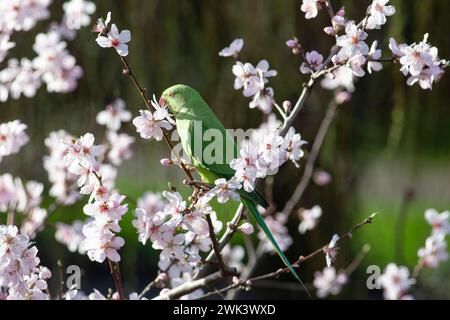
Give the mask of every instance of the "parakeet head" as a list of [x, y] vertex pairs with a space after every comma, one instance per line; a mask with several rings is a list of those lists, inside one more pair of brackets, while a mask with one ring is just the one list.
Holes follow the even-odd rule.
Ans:
[[164, 104], [167, 105], [171, 113], [172, 113], [176, 116], [182, 109], [188, 107], [187, 102], [193, 95], [198, 94], [194, 89], [186, 85], [180, 84], [167, 88], [163, 93], [160, 99], [160, 104]]

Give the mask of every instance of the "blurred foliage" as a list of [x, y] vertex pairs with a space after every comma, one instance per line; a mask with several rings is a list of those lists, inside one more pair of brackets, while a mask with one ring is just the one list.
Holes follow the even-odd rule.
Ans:
[[[319, 203], [325, 212], [317, 229], [300, 237], [297, 231], [298, 219], [294, 213], [289, 227], [296, 244], [288, 252], [290, 257], [306, 254], [329, 241], [333, 233], [342, 233], [374, 211], [380, 212], [374, 223], [357, 232], [352, 241], [343, 243], [337, 262], [337, 267], [345, 267], [366, 242], [373, 248], [363, 263], [384, 265], [395, 259], [396, 234], [404, 233], [401, 244], [402, 262], [411, 267], [416, 263], [416, 253], [430, 231], [422, 215], [429, 206], [442, 210], [450, 208], [450, 174], [449, 167], [450, 135], [449, 76], [445, 76], [432, 92], [424, 92], [418, 86], [407, 87], [397, 65], [386, 65], [383, 71], [359, 81], [352, 101], [340, 108], [337, 118], [328, 135], [317, 165], [333, 174], [333, 182], [323, 189], [312, 184], [298, 206], [307, 208]], [[317, 19], [306, 21], [300, 10], [300, 0], [189, 1], [185, 0], [144, 1], [132, 0], [98, 0], [96, 17], [112, 10], [114, 22], [122, 29], [130, 29], [132, 34], [129, 61], [137, 76], [150, 92], [157, 95], [165, 88], [176, 83], [186, 83], [198, 89], [228, 128], [249, 128], [258, 126], [263, 118], [260, 112], [247, 108], [249, 100], [233, 89], [232, 60], [220, 58], [216, 53], [234, 38], [243, 37], [246, 43], [241, 58], [255, 63], [265, 58], [280, 75], [271, 81], [277, 100], [296, 100], [306, 78], [297, 71], [301, 62], [285, 47], [285, 41], [293, 36], [298, 38], [306, 50], [315, 49], [325, 55], [334, 42], [321, 31], [328, 23], [328, 16], [322, 12]], [[76, 135], [92, 132], [102, 136], [104, 131], [95, 124], [95, 115], [116, 96], [124, 97], [133, 113], [143, 107], [138, 95], [127, 78], [122, 75], [121, 65], [113, 52], [99, 48], [94, 41], [95, 37], [87, 28], [79, 32], [76, 40], [68, 46], [86, 72], [75, 92], [67, 95], [48, 94], [43, 87], [35, 98], [8, 102], [0, 105], [0, 122], [19, 118], [29, 126], [28, 133], [32, 140], [19, 155], [4, 158], [0, 172], [11, 172], [25, 179], [36, 179], [48, 183], [41, 159], [47, 153], [43, 141], [49, 132], [62, 128]], [[450, 58], [448, 0], [391, 0], [398, 12], [383, 29], [370, 33], [371, 40], [380, 40], [380, 47], [387, 49], [389, 35], [408, 43], [420, 41], [426, 32], [430, 32], [430, 41], [439, 48], [441, 58]], [[181, 188], [181, 175], [176, 169], [161, 170], [159, 159], [168, 155], [165, 145], [136, 139], [134, 158], [121, 168], [117, 186], [129, 197], [130, 209], [134, 208], [136, 199], [146, 190], [165, 190], [169, 181]], [[122, 266], [127, 290], [140, 290], [155, 274], [157, 257], [149, 246], [140, 245], [131, 224], [131, 211], [122, 223], [127, 242], [122, 252]], [[69, 254], [62, 245], [55, 244], [53, 232], [45, 232], [36, 240], [43, 262], [57, 274], [56, 260], [61, 259], [65, 266], [74, 263], [82, 265], [86, 272], [82, 285], [102, 288], [112, 285], [106, 266], [89, 262], [85, 256]], [[317, 86], [295, 125], [308, 142], [313, 139], [331, 94]], [[302, 172], [287, 164], [275, 179], [274, 197], [281, 208], [296, 185]], [[439, 289], [427, 291], [428, 297], [449, 297], [448, 282], [449, 264], [436, 271], [426, 273], [424, 278], [427, 288], [439, 282]], [[380, 297], [379, 293], [369, 293], [365, 287], [365, 269], [361, 267], [342, 296], [355, 298]], [[34, 38], [34, 32], [45, 31], [48, 23], [42, 22], [32, 33], [18, 33], [14, 38], [19, 44], [10, 55], [34, 57], [30, 46]], [[256, 288], [244, 296], [272, 298], [305, 297], [296, 291]], [[333, 1], [334, 6], [345, 5], [348, 16], [359, 20], [370, 1], [347, 1]], [[417, 195], [405, 213], [406, 222], [399, 231], [397, 221], [404, 192], [412, 187]], [[69, 221], [83, 217], [81, 203], [70, 208], [59, 209], [53, 220]], [[325, 259], [315, 258], [301, 272], [305, 281], [310, 282], [314, 271], [323, 268]], [[280, 266], [277, 257], [265, 257], [258, 268], [258, 274]], [[60, 1], [53, 1], [54, 20], [61, 16]], [[135, 136], [132, 125], [128, 124], [124, 129]], [[224, 210], [231, 215], [232, 208]], [[292, 281], [287, 275], [283, 280]]]

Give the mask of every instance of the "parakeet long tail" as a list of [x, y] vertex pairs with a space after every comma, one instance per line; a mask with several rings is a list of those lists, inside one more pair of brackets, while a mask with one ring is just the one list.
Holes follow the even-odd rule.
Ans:
[[276, 250], [283, 262], [288, 268], [292, 274], [300, 283], [308, 294], [309, 295], [308, 291], [298, 275], [293, 267], [287, 258], [282, 251], [279, 246], [258, 210], [254, 202], [248, 199], [241, 197], [241, 201], [247, 208], [250, 215], [257, 223], [264, 232]]

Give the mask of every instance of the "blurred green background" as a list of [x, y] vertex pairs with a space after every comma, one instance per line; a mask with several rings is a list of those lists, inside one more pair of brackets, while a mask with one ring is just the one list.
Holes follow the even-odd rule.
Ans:
[[[441, 211], [450, 209], [450, 95], [448, 75], [435, 85], [434, 90], [425, 92], [417, 86], [407, 87], [397, 65], [386, 65], [383, 71], [359, 81], [352, 102], [341, 106], [327, 137], [317, 165], [333, 175], [332, 183], [326, 187], [310, 186], [298, 206], [309, 208], [316, 204], [322, 206], [324, 214], [317, 228], [301, 237], [297, 231], [298, 222], [295, 213], [289, 225], [294, 244], [287, 253], [293, 258], [310, 252], [327, 242], [334, 233], [342, 233], [373, 212], [380, 212], [374, 223], [355, 233], [353, 240], [342, 243], [336, 266], [345, 268], [365, 243], [370, 244], [372, 249], [339, 298], [380, 298], [380, 292], [369, 292], [366, 288], [366, 267], [374, 263], [382, 268], [391, 261], [413, 267], [417, 261], [417, 251], [431, 231], [423, 217], [424, 210], [431, 207]], [[306, 78], [297, 70], [302, 62], [285, 47], [285, 41], [296, 35], [306, 50], [316, 50], [325, 55], [334, 42], [321, 31], [328, 24], [327, 15], [323, 11], [317, 19], [306, 21], [300, 10], [300, 0], [261, 0], [197, 1], [179, 0], [151, 1], [126, 0], [120, 1], [96, 0], [97, 10], [94, 18], [112, 10], [113, 20], [121, 29], [129, 29], [132, 34], [129, 61], [137, 77], [151, 93], [160, 94], [164, 88], [177, 83], [186, 83], [198, 89], [228, 128], [250, 128], [258, 126], [263, 118], [260, 112], [248, 108], [248, 100], [238, 91], [233, 90], [232, 59], [222, 59], [216, 54], [234, 38], [242, 37], [246, 43], [241, 58], [255, 64], [263, 58], [280, 74], [271, 80], [277, 101], [296, 100]], [[68, 95], [48, 94], [43, 87], [34, 99], [11, 100], [0, 105], [0, 122], [19, 119], [26, 123], [31, 141], [18, 155], [7, 157], [1, 163], [0, 172], [10, 172], [26, 180], [33, 179], [49, 184], [41, 160], [47, 152], [43, 141], [49, 132], [62, 128], [78, 136], [88, 131], [103, 135], [103, 130], [95, 122], [95, 115], [116, 96], [122, 97], [134, 114], [143, 107], [139, 96], [123, 73], [117, 57], [111, 50], [102, 50], [95, 42], [95, 36], [85, 27], [68, 47], [85, 72], [76, 91]], [[450, 15], [447, 0], [393, 0], [397, 13], [382, 30], [371, 32], [369, 41], [379, 40], [382, 48], [387, 49], [389, 36], [394, 36], [398, 41], [410, 43], [421, 40], [424, 33], [429, 32], [431, 43], [439, 48], [441, 58], [450, 58]], [[175, 168], [162, 171], [158, 159], [169, 156], [165, 146], [154, 142], [145, 143], [139, 137], [134, 145], [135, 157], [120, 168], [118, 182], [119, 189], [129, 197], [131, 203], [147, 190], [158, 191], [166, 189], [168, 180], [179, 187], [182, 175]], [[122, 223], [127, 244], [122, 251], [122, 269], [127, 291], [139, 291], [155, 276], [157, 257], [151, 247], [138, 244], [130, 212]], [[91, 287], [104, 288], [113, 285], [105, 264], [91, 263], [86, 257], [68, 253], [64, 247], [56, 242], [51, 230], [41, 234], [36, 241], [43, 263], [52, 268], [55, 275], [53, 286], [57, 285], [56, 261], [60, 259], [64, 265], [80, 264], [85, 272], [82, 284], [84, 290], [89, 293]], [[317, 87], [294, 125], [305, 140], [312, 141], [332, 93]], [[429, 298], [450, 298], [450, 264], [446, 263], [437, 270], [427, 271], [422, 276], [417, 296]], [[288, 163], [275, 179], [274, 198], [281, 209], [303, 172]], [[31, 45], [37, 32], [46, 30], [49, 22], [41, 22], [32, 32], [16, 34], [14, 40], [18, 43], [11, 56], [33, 58]], [[264, 298], [291, 298], [306, 297], [304, 293], [294, 290], [273, 290], [258, 287], [241, 297]], [[335, 9], [344, 4], [348, 17], [361, 20], [370, 1], [333, 1]], [[58, 210], [53, 220], [71, 221], [83, 217], [81, 204]], [[325, 267], [324, 257], [316, 257], [299, 272], [307, 283], [312, 281], [314, 271]], [[278, 257], [265, 257], [257, 269], [257, 274], [272, 270], [280, 266]], [[59, 1], [54, 1], [52, 19], [60, 20], [61, 8]], [[406, 193], [415, 195], [412, 201], [401, 207]], [[124, 130], [137, 137], [132, 125], [128, 124]], [[398, 223], [401, 214], [406, 223]], [[292, 281], [287, 275], [280, 280]], [[232, 214], [232, 208], [228, 208], [226, 214]]]

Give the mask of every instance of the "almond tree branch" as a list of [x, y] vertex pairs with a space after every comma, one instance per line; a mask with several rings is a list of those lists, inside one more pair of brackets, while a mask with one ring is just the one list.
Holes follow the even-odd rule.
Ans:
[[[198, 299], [203, 299], [218, 293], [222, 293], [230, 291], [230, 290], [248, 286], [255, 282], [268, 279], [277, 278], [282, 274], [290, 272], [289, 268], [285, 267], [269, 273], [263, 275], [250, 278], [246, 278], [230, 285], [224, 288], [219, 290], [215, 290], [206, 294]], [[357, 266], [359, 266], [362, 260], [366, 255], [370, 248], [369, 246], [365, 245], [362, 250], [352, 262], [345, 270], [347, 276], [354, 272]], [[367, 218], [363, 221], [356, 225], [349, 231], [341, 236], [338, 241], [339, 242], [346, 239], [350, 239], [355, 231], [359, 229], [365, 225], [372, 223], [373, 219], [377, 214], [372, 214]], [[328, 243], [320, 248], [306, 256], [300, 256], [297, 261], [291, 265], [295, 268], [299, 268], [301, 264], [302, 264], [316, 256], [322, 253], [328, 247]]]
[[[217, 272], [200, 279], [185, 283], [180, 286], [170, 290], [163, 295], [155, 297], [154, 300], [163, 300], [176, 299], [199, 289], [204, 288], [219, 281], [225, 279], [221, 272]], [[281, 268], [276, 271], [263, 275], [251, 278], [247, 278], [229, 286], [228, 286], [226, 291], [237, 288], [245, 284], [248, 280], [255, 281], [277, 277], [284, 273], [288, 273], [290, 269], [286, 268]], [[375, 213], [356, 225], [349, 231], [342, 235], [337, 242], [337, 243], [343, 240], [351, 238], [353, 233], [367, 224], [371, 224], [376, 214]], [[318, 255], [322, 253], [327, 247], [328, 243], [306, 256], [300, 256], [297, 261], [291, 265], [295, 268], [299, 268], [300, 265]]]
[[[124, 74], [129, 76], [142, 98], [144, 102], [147, 109], [151, 112], [151, 103], [146, 94], [146, 90], [139, 82], [132, 71], [130, 66], [128, 62], [125, 57], [118, 55], [124, 67], [123, 72]], [[193, 181], [194, 179], [191, 173], [185, 164], [180, 160], [180, 166], [190, 181]], [[173, 147], [167, 134], [164, 130], [163, 132], [163, 136], [166, 143], [171, 151], [173, 151]]]
[[226, 276], [227, 272], [226, 267], [223, 261], [223, 259], [220, 253], [219, 243], [218, 242], [216, 237], [214, 233], [214, 227], [210, 216], [206, 214], [206, 220], [208, 225], [209, 233], [210, 238], [212, 242], [213, 251], [218, 263], [219, 268], [224, 276], [225, 274]]
[[108, 262], [111, 274], [112, 274], [113, 278], [117, 291], [119, 295], [120, 300], [124, 300], [125, 299], [124, 292], [122, 285], [120, 273], [119, 264], [108, 259]]
[[[214, 254], [216, 257], [219, 266], [222, 273], [226, 273], [229, 272], [223, 262], [223, 259], [220, 253], [224, 246], [217, 242], [217, 238], [214, 234], [214, 230], [209, 216], [207, 216], [207, 220], [209, 228], [210, 237], [213, 245], [213, 249], [207, 259], [207, 262], [211, 260]], [[141, 85], [133, 73], [129, 64], [125, 57], [119, 55], [121, 61], [124, 67], [123, 73], [129, 76], [142, 98], [146, 106], [149, 111], [151, 110], [151, 103], [147, 96], [145, 88]], [[190, 183], [192, 183], [195, 181], [190, 171], [180, 158], [180, 167], [183, 171], [187, 177]], [[163, 137], [171, 152], [173, 152], [173, 146], [166, 132], [163, 131]]]

